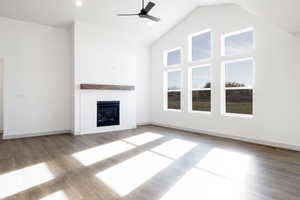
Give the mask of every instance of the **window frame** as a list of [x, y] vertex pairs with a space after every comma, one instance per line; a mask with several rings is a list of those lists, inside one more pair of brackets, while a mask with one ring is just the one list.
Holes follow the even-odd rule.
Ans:
[[[183, 92], [183, 70], [180, 68], [172, 68], [174, 69], [169, 69], [164, 71], [164, 80], [163, 95], [164, 99], [163, 108], [164, 111], [181, 112], [183, 111], [183, 104], [182, 100]], [[176, 71], [180, 72], [180, 89], [176, 90], [169, 90], [168, 87], [168, 82], [169, 78], [168, 74], [171, 72], [176, 72]], [[180, 109], [169, 109], [168, 106], [168, 93], [170, 92], [180, 92]]]
[[[211, 114], [212, 112], [212, 98], [211, 99], [210, 98], [211, 110], [209, 111], [201, 111], [193, 110], [193, 91], [210, 91], [212, 97], [212, 75], [211, 70], [212, 72], [212, 64], [201, 64], [203, 65], [198, 65], [189, 67], [188, 76], [188, 92], [189, 90], [188, 99], [188, 112], [190, 113], [207, 114]], [[205, 68], [203, 67], [208, 67], [209, 69], [209, 77], [211, 85], [211, 87], [209, 88], [200, 88], [194, 89], [193, 86], [193, 72], [192, 74], [193, 69], [198, 68]]]
[[[163, 53], [163, 66], [167, 68], [172, 67], [176, 67], [182, 65], [183, 61], [183, 52], [182, 47], [178, 46], [180, 47], [178, 47], [166, 50]], [[177, 64], [168, 65], [168, 54], [171, 52], [175, 51], [178, 50], [180, 51], [180, 62], [181, 63]]]
[[[222, 94], [221, 97], [221, 112], [222, 116], [232, 117], [249, 118], [253, 118], [255, 114], [254, 94], [255, 92], [255, 61], [254, 57], [246, 57], [246, 58], [227, 60], [222, 62], [222, 67], [221, 74], [222, 72], [221, 85]], [[250, 59], [252, 62], [252, 86], [250, 87], [230, 87], [226, 88], [226, 75], [225, 71], [226, 65], [232, 63], [236, 63], [245, 61], [249, 61]], [[252, 90], [252, 114], [248, 114], [230, 113], [226, 112], [226, 91], [229, 90]]]
[[[193, 33], [188, 36], [188, 62], [191, 63], [197, 63], [206, 62], [210, 61], [213, 57], [213, 30], [210, 28], [208, 28], [199, 32]], [[195, 60], [191, 60], [193, 59], [192, 56], [193, 51], [191, 50], [193, 49], [192, 42], [193, 37], [195, 37], [206, 33], [210, 33], [211, 37], [210, 44], [211, 45], [210, 56], [209, 58]]]
[[[249, 27], [237, 31], [226, 33], [221, 35], [221, 56], [224, 57], [244, 56], [248, 54], [249, 54], [253, 53], [256, 49], [256, 39], [255, 35], [256, 35], [254, 27]], [[251, 50], [243, 52], [244, 53], [238, 53], [230, 55], [226, 55], [225, 39], [228, 37], [234, 36], [240, 34], [247, 32], [249, 32], [252, 31], [253, 33], [253, 42]]]

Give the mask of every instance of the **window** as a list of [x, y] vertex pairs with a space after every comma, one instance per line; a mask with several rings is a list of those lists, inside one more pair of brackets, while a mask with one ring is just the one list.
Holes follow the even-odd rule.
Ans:
[[181, 48], [177, 48], [175, 49], [169, 50], [164, 53], [164, 65], [167, 66], [177, 65], [181, 64]]
[[210, 29], [199, 33], [193, 34], [189, 37], [189, 61], [196, 61], [203, 60], [211, 58], [212, 54], [211, 34], [211, 31]]
[[254, 28], [248, 28], [242, 30], [223, 35], [222, 38], [222, 56], [239, 56], [241, 59], [225, 62], [223, 65], [223, 83], [224, 87], [223, 100], [223, 113], [227, 114], [244, 115], [253, 115], [253, 103], [254, 65], [254, 61], [252, 58], [241, 58], [244, 54], [253, 53], [254, 47]]
[[182, 80], [181, 70], [176, 69], [176, 70], [167, 71], [165, 77], [167, 81], [167, 89], [166, 87], [167, 93], [165, 98], [166, 100], [166, 106], [165, 106], [167, 110], [181, 110], [181, 83], [182, 85], [181, 78]]
[[209, 65], [202, 65], [204, 66], [199, 66], [190, 68], [190, 74], [189, 78], [190, 80], [191, 95], [190, 102], [190, 106], [189, 110], [193, 112], [193, 111], [204, 112], [210, 112], [211, 110], [211, 83], [210, 70], [211, 66]]
[[222, 42], [222, 56], [230, 56], [244, 54], [253, 51], [254, 47], [254, 32], [253, 28], [247, 28], [247, 29], [223, 35]]
[[247, 58], [245, 59], [237, 60], [233, 61], [225, 62], [223, 66], [224, 82], [223, 80], [224, 90], [224, 113], [230, 114], [253, 115], [253, 74], [254, 62], [252, 58]]

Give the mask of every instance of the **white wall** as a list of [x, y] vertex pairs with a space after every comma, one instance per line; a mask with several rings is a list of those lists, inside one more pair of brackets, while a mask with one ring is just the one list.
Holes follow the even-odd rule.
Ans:
[[79, 109], [75, 109], [78, 98], [73, 97], [80, 95], [79, 84], [84, 83], [125, 84], [136, 85], [136, 91], [132, 100], [135, 109], [131, 109], [135, 114], [134, 123], [146, 123], [150, 121], [150, 81], [149, 48], [136, 42], [136, 38], [123, 34], [115, 27], [110, 27], [80, 23], [76, 23], [74, 30], [67, 30], [13, 20], [5, 18], [0, 18], [0, 56], [6, 64], [4, 78], [5, 87], [4, 100], [4, 113], [5, 117], [4, 126], [5, 138], [29, 136], [42, 133], [73, 130], [75, 126], [81, 126], [78, 116]]
[[[240, 137], [249, 139], [282, 144], [300, 146], [300, 129], [299, 122], [300, 108], [299, 104], [300, 100], [300, 95], [299, 90], [300, 80], [298, 76], [300, 72], [299, 63], [299, 43], [294, 37], [272, 25], [265, 23], [264, 20], [248, 13], [237, 6], [231, 5], [225, 6], [216, 6], [199, 8], [194, 12], [185, 20], [152, 45], [152, 121], [160, 124], [201, 131], [222, 134], [229, 137]], [[256, 34], [256, 50], [253, 56], [256, 62], [255, 73], [254, 117], [250, 119], [246, 118], [225, 117], [221, 115], [221, 84], [220, 80], [221, 74], [221, 63], [224, 59], [220, 55], [220, 38], [221, 34], [239, 30], [248, 27], [254, 27]], [[191, 114], [187, 112], [188, 103], [187, 100], [187, 68], [196, 64], [187, 63], [188, 35], [197, 32], [211, 27], [213, 31], [213, 50], [214, 58], [209, 62], [213, 64], [212, 75], [213, 73], [212, 91], [212, 113], [208, 115], [200, 114]], [[179, 46], [183, 47], [183, 58], [184, 62], [182, 66], [184, 79], [183, 92], [183, 112], [169, 112], [163, 111], [163, 61], [162, 56], [164, 50], [171, 49]]]
[[3, 132], [3, 77], [4, 69], [3, 71], [4, 67], [4, 60], [0, 58], [0, 132]]
[[[82, 119], [81, 107], [84, 106], [89, 110], [88, 106], [81, 101], [84, 99], [91, 99], [84, 96], [90, 94], [79, 89], [81, 83], [100, 84], [131, 85], [136, 85], [136, 91], [131, 92], [127, 98], [131, 100], [131, 104], [134, 105], [134, 109], [129, 109], [134, 113], [134, 117], [133, 117], [132, 113], [125, 113], [134, 118], [132, 118], [130, 118], [134, 126], [138, 123], [149, 122], [149, 112], [148, 108], [150, 104], [150, 90], [146, 92], [142, 90], [149, 88], [150, 84], [150, 72], [149, 70], [147, 49], [139, 46], [136, 42], [135, 39], [121, 31], [117, 27], [113, 27], [106, 25], [98, 25], [79, 22], [74, 22], [74, 44], [75, 64], [74, 73], [75, 91], [74, 95], [75, 100], [74, 109], [74, 130], [75, 134], [79, 134], [83, 132], [100, 131], [100, 129], [83, 126], [87, 119]], [[92, 122], [91, 126], [95, 126], [95, 120], [91, 117], [88, 121]], [[90, 107], [94, 107], [94, 103], [91, 103]], [[99, 91], [94, 91], [94, 93], [99, 93]], [[139, 105], [137, 109], [135, 105]]]
[[150, 48], [146, 46], [147, 47], [138, 47], [136, 53], [137, 57], [136, 58], [136, 71], [137, 75], [136, 77], [137, 109], [137, 124], [146, 124], [150, 123], [151, 119], [150, 112], [151, 114], [151, 63], [150, 65], [151, 59], [151, 53]]
[[69, 31], [35, 24], [12, 20], [4, 18], [0, 18], [0, 55], [4, 60], [5, 64], [4, 81], [4, 136], [9, 138], [13, 136], [65, 130], [71, 130], [71, 58], [71, 35]]

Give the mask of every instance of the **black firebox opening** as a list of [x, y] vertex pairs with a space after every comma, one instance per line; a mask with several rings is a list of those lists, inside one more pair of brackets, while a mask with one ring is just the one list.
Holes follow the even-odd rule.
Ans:
[[120, 109], [120, 102], [118, 101], [98, 101], [97, 104], [97, 127], [109, 126], [120, 125], [120, 113], [119, 115]]

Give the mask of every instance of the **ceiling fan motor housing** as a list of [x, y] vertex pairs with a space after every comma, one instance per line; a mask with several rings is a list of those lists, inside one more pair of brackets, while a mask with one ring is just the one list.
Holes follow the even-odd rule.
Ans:
[[139, 15], [147, 15], [149, 13], [144, 9], [141, 10]]

